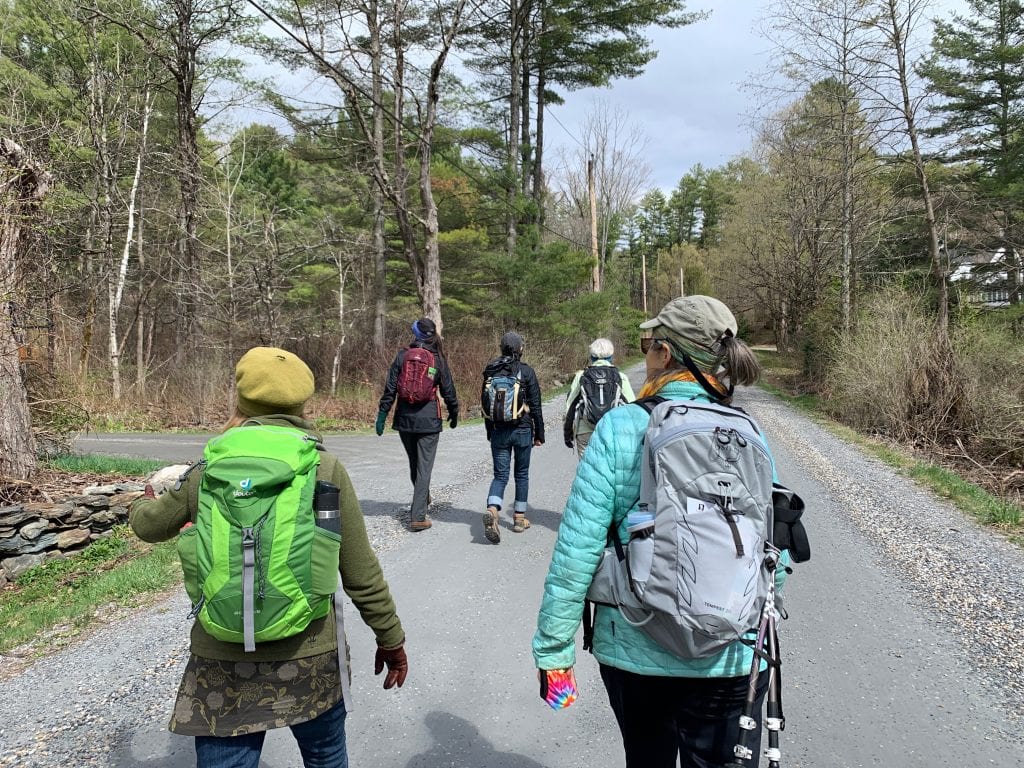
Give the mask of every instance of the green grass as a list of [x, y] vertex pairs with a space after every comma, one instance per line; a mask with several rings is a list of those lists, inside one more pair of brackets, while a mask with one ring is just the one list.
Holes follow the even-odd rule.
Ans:
[[834, 420], [827, 416], [818, 398], [812, 395], [790, 395], [776, 386], [766, 383], [761, 385], [763, 389], [783, 399], [814, 418], [820, 424], [841, 439], [857, 445], [938, 495], [949, 500], [959, 508], [983, 524], [997, 528], [1018, 546], [1024, 546], [1024, 510], [1018, 505], [995, 496], [945, 467], [916, 457], [894, 445], [872, 438]]
[[[131, 606], [145, 604], [146, 596], [166, 588], [180, 579], [180, 565], [172, 542], [155, 545], [143, 544], [124, 525], [114, 528], [111, 537], [97, 541], [73, 557], [63, 560], [54, 560], [27, 571], [14, 582], [15, 588], [0, 592], [0, 655], [46, 632], [53, 632], [58, 636], [73, 636], [94, 621], [98, 610], [107, 605]], [[53, 650], [49, 642], [43, 651]]]
[[44, 462], [44, 466], [71, 473], [114, 474], [121, 476], [145, 476], [165, 466], [166, 462], [155, 460], [134, 458], [91, 455], [75, 455], [69, 454], [54, 457]]
[[[180, 568], [172, 542], [154, 546], [139, 541], [124, 524], [114, 528], [109, 538], [97, 540], [68, 559], [53, 560], [33, 568], [20, 575], [8, 589], [0, 591], [0, 655], [46, 632], [72, 636], [95, 620], [98, 609], [108, 605], [129, 606], [143, 603], [151, 593], [164, 589], [180, 579]], [[115, 480], [143, 477], [164, 466], [166, 462], [134, 458], [74, 455], [56, 456], [44, 462], [42, 467], [67, 473], [109, 475]]]

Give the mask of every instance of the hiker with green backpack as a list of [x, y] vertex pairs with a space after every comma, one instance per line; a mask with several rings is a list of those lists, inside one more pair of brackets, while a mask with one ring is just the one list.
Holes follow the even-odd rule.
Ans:
[[299, 357], [282, 349], [256, 346], [241, 357], [236, 367], [236, 411], [221, 434], [207, 442], [203, 460], [192, 466], [166, 494], [156, 497], [151, 486], [131, 507], [128, 522], [142, 541], [157, 542], [176, 538], [188, 595], [192, 603], [191, 651], [169, 725], [170, 732], [194, 737], [198, 768], [257, 768], [266, 730], [288, 726], [298, 742], [304, 765], [322, 768], [348, 768], [345, 726], [349, 702], [350, 667], [342, 617], [342, 591], [349, 596], [376, 638], [375, 675], [388, 668], [383, 688], [401, 687], [408, 672], [404, 632], [378, 560], [370, 545], [356, 493], [341, 462], [323, 450], [322, 440], [304, 417], [304, 405], [314, 392], [314, 375]]
[[[777, 765], [779, 731], [784, 723], [778, 691], [777, 636], [762, 629], [774, 618], [790, 560], [792, 536], [783, 544], [773, 459], [755, 420], [731, 405], [733, 386], [756, 382], [760, 368], [751, 350], [735, 336], [738, 323], [723, 302], [708, 296], [678, 297], [640, 327], [649, 333], [641, 342], [647, 377], [636, 403], [615, 408], [602, 417], [581, 460], [565, 506], [545, 584], [532, 648], [544, 700], [554, 708], [564, 708], [575, 700], [576, 633], [584, 622], [584, 649], [592, 651], [622, 736], [627, 768], [715, 768], [759, 765], [762, 721], [760, 708], [768, 696], [769, 763]], [[792, 558], [797, 561], [809, 557], [809, 550]], [[796, 509], [786, 520], [796, 524]]]

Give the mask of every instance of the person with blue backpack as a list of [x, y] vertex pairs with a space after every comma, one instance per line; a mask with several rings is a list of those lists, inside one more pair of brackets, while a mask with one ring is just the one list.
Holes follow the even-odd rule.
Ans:
[[525, 345], [522, 335], [509, 330], [500, 339], [500, 356], [488, 362], [484, 369], [481, 393], [481, 406], [492, 457], [493, 478], [488, 491], [486, 511], [483, 516], [485, 538], [496, 545], [500, 542], [500, 513], [513, 459], [515, 491], [512, 532], [521, 533], [531, 527], [527, 516], [529, 485], [529, 471], [532, 449], [543, 445], [545, 438], [540, 386], [534, 368], [521, 361]]
[[395, 410], [392, 426], [398, 432], [407, 456], [413, 493], [410, 509], [409, 529], [415, 533], [433, 527], [427, 511], [431, 503], [430, 482], [440, 436], [443, 428], [439, 395], [446, 405], [449, 428], [456, 429], [459, 416], [459, 404], [454, 382], [435, 323], [425, 316], [412, 323], [413, 340], [409, 346], [399, 350], [389, 368], [379, 406], [374, 430], [379, 437], [383, 434], [387, 415], [394, 404]]
[[[781, 590], [789, 560], [772, 546], [766, 516], [773, 503], [774, 464], [754, 421], [737, 409], [729, 408], [733, 384], [748, 385], [757, 380], [760, 368], [751, 350], [736, 337], [737, 323], [726, 305], [710, 296], [691, 296], [674, 299], [655, 318], [641, 324], [647, 378], [636, 403], [616, 408], [602, 416], [582, 457], [565, 506], [546, 580], [532, 647], [544, 699], [555, 709], [575, 701], [576, 632], [584, 621], [584, 648], [593, 653], [623, 740], [627, 768], [720, 768], [726, 765], [757, 765], [761, 735], [761, 706], [769, 686], [769, 663], [754, 662], [755, 633], [777, 590]], [[758, 589], [736, 592], [738, 582]], [[592, 619], [588, 599], [597, 605]]]
[[387, 668], [384, 689], [402, 686], [408, 673], [404, 631], [379, 562], [370, 544], [357, 497], [343, 464], [323, 450], [322, 440], [304, 416], [305, 404], [314, 392], [314, 375], [299, 357], [283, 349], [257, 346], [244, 354], [236, 365], [236, 408], [223, 433], [207, 442], [203, 460], [192, 466], [169, 491], [157, 497], [150, 486], [131, 506], [128, 523], [141, 540], [154, 543], [175, 538], [192, 607], [191, 650], [168, 727], [172, 733], [194, 737], [198, 768], [257, 768], [267, 730], [289, 726], [307, 768], [348, 768], [345, 728], [351, 672], [343, 624], [342, 599], [346, 593], [376, 637], [375, 675]]

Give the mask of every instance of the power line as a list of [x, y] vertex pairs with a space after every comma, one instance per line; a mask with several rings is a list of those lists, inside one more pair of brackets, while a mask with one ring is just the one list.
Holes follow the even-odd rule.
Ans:
[[545, 103], [545, 108], [546, 114], [552, 118], [561, 127], [563, 131], [586, 151], [589, 152], [590, 148], [579, 139], [570, 131], [566, 128], [553, 111], [551, 111], [551, 106]]

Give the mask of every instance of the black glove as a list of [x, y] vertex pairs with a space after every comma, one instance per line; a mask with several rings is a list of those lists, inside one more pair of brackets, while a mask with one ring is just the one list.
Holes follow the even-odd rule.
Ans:
[[571, 449], [574, 448], [574, 441], [571, 439], [567, 439], [563, 442], [565, 442], [566, 447]]
[[457, 425], [458, 421], [458, 412], [454, 412], [449, 414], [448, 424], [451, 429], [455, 429]]

